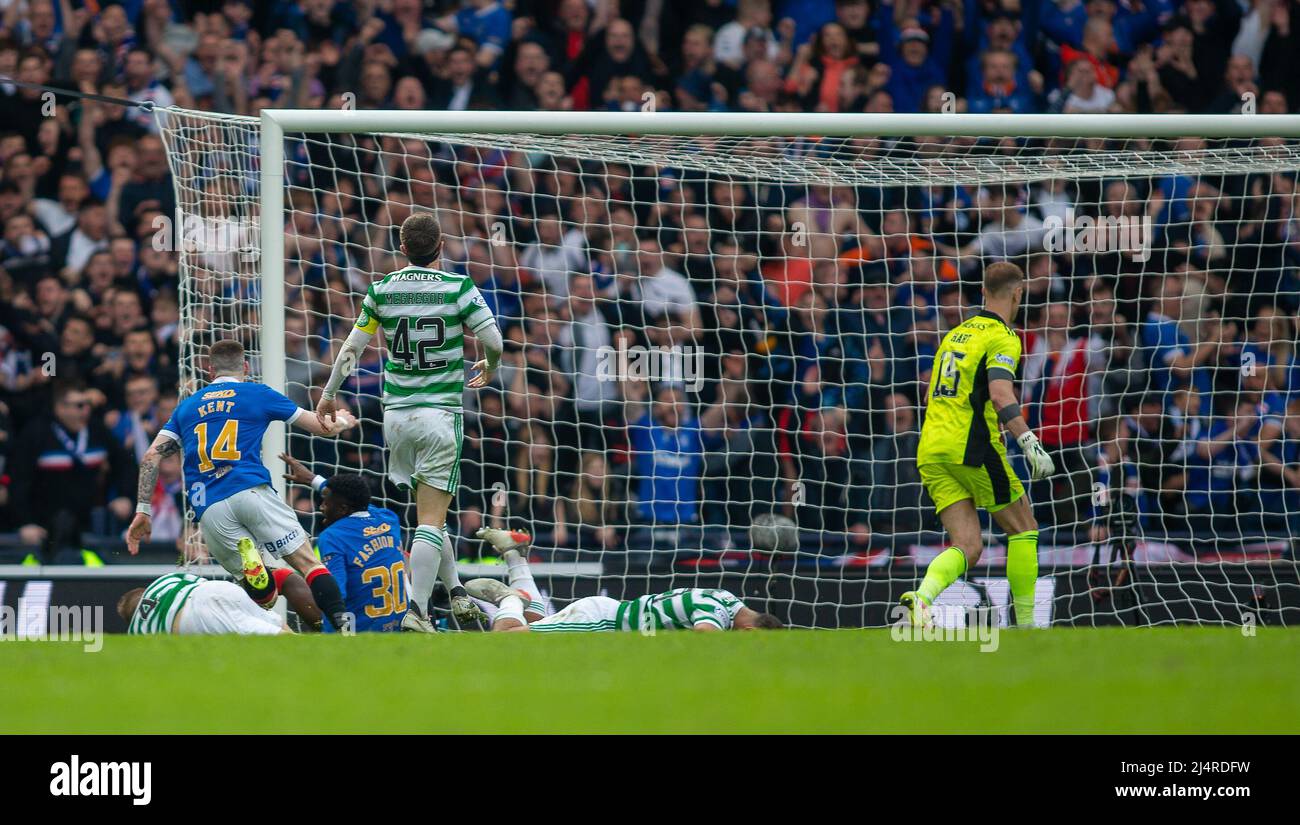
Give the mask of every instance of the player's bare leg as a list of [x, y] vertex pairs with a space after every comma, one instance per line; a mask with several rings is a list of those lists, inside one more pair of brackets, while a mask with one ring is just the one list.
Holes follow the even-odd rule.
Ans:
[[278, 562], [268, 555], [264, 557], [251, 538], [243, 537], [237, 544], [243, 578], [240, 583], [253, 601], [265, 610], [272, 610], [280, 594], [284, 594], [290, 605], [304, 622], [313, 630], [320, 631], [322, 614], [301, 576], [295, 575], [292, 569]]
[[976, 564], [982, 554], [982, 532], [978, 512], [970, 499], [964, 499], [951, 504], [939, 514], [940, 520], [951, 540], [951, 545], [961, 550], [966, 558], [967, 566]]
[[278, 592], [285, 597], [290, 609], [296, 613], [304, 626], [312, 631], [320, 631], [323, 620], [323, 615], [303, 577], [287, 566], [271, 570]]
[[528, 550], [532, 538], [527, 532], [485, 527], [478, 530], [475, 535], [490, 544], [507, 564], [509, 586], [526, 595], [524, 614], [528, 621], [536, 621], [545, 617], [545, 608], [540, 591], [532, 575], [528, 562]]
[[411, 549], [412, 610], [408, 611], [408, 620], [403, 622], [403, 628], [423, 632], [434, 632], [425, 610], [436, 583], [440, 578], [449, 593], [452, 613], [458, 623], [463, 624], [485, 620], [486, 616], [472, 601], [459, 580], [454, 549], [445, 529], [446, 517], [452, 498], [452, 494], [425, 484], [416, 483], [417, 518], [419, 523]]
[[328, 617], [335, 628], [341, 632], [351, 631], [351, 618], [347, 612], [339, 586], [329, 571], [311, 551], [308, 544], [305, 540], [292, 552], [283, 557], [284, 561], [303, 577], [311, 592], [312, 597], [322, 613]]
[[950, 546], [931, 561], [921, 585], [917, 590], [904, 593], [899, 602], [908, 609], [911, 623], [917, 626], [929, 624], [929, 607], [938, 595], [977, 561], [982, 553], [982, 539], [978, 513], [971, 499], [962, 499], [951, 504], [939, 513], [940, 519], [952, 542]]
[[1015, 611], [1017, 625], [1023, 627], [1034, 627], [1035, 589], [1038, 571], [1038, 528], [1027, 495], [1023, 495], [1013, 503], [993, 514], [994, 520], [1006, 531], [1008, 538], [1007, 575]]
[[525, 614], [525, 604], [530, 596], [493, 578], [476, 578], [465, 583], [466, 591], [475, 598], [496, 605], [497, 609], [491, 628], [491, 632], [527, 632], [529, 622]]

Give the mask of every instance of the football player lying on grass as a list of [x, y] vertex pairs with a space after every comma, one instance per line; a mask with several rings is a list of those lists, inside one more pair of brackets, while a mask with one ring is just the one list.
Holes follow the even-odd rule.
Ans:
[[128, 634], [161, 634], [198, 635], [217, 634], [266, 635], [289, 634], [293, 632], [276, 614], [257, 605], [243, 588], [230, 581], [206, 579], [180, 571], [163, 575], [144, 588], [136, 588], [125, 593], [118, 601], [117, 612], [128, 624]]
[[698, 631], [773, 629], [783, 627], [775, 616], [750, 609], [731, 593], [722, 589], [683, 588], [621, 602], [605, 596], [592, 596], [579, 599], [551, 616], [544, 616], [539, 591], [529, 568], [526, 551], [531, 538], [527, 533], [493, 528], [481, 528], [476, 535], [489, 543], [507, 564], [509, 585], [487, 577], [465, 582], [466, 591], [473, 597], [497, 605], [491, 628], [492, 632], [583, 632], [691, 629]]

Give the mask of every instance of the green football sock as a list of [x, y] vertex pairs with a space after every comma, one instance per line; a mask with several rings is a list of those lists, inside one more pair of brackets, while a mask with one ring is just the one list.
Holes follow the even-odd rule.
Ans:
[[933, 604], [934, 599], [966, 571], [966, 558], [962, 550], [954, 546], [943, 551], [929, 564], [924, 578], [917, 591], [928, 604]]
[[1016, 619], [1019, 626], [1032, 626], [1035, 602], [1035, 588], [1038, 571], [1038, 531], [1032, 530], [1008, 536], [1007, 575], [1015, 608]]

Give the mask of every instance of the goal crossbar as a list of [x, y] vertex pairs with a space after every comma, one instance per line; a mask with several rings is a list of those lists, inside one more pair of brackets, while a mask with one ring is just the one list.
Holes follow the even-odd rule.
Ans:
[[1109, 114], [1082, 116], [1067, 114], [1028, 114], [1011, 117], [1001, 114], [819, 113], [772, 113], [586, 112], [341, 110], [266, 109], [260, 113], [264, 137], [269, 130], [347, 133], [392, 132], [508, 134], [522, 132], [547, 135], [576, 134], [620, 135], [647, 134], [690, 136], [788, 136], [881, 137], [915, 135], [1093, 138], [1107, 137], [1300, 138], [1300, 115], [1165, 115]]

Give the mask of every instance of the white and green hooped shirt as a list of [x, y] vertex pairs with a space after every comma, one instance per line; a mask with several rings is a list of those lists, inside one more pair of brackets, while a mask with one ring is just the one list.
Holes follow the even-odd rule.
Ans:
[[464, 351], [464, 329], [476, 333], [496, 320], [470, 277], [425, 267], [409, 266], [389, 274], [368, 288], [355, 328], [372, 334], [382, 325], [388, 353], [385, 363], [382, 402], [386, 408], [432, 406], [448, 408], [458, 412], [462, 409], [465, 378]]

